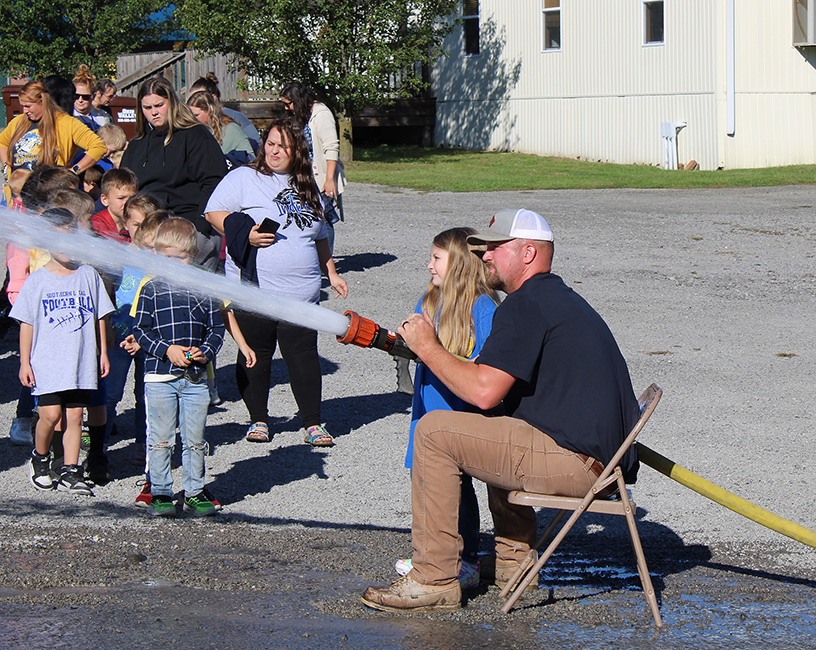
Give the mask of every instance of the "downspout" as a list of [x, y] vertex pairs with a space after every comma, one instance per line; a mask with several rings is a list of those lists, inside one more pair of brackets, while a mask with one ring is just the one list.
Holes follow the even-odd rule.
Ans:
[[726, 0], [726, 101], [727, 123], [727, 135], [734, 136], [735, 132], [735, 23], [734, 17], [735, 5], [735, 0]]

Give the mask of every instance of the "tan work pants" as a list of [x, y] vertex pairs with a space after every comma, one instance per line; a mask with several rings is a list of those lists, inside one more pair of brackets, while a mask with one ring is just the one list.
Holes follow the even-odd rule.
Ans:
[[508, 490], [522, 490], [566, 496], [583, 497], [598, 477], [591, 469], [594, 460], [584, 461], [576, 454], [557, 445], [552, 438], [521, 420], [509, 417], [487, 417], [479, 414], [433, 410], [420, 420], [415, 431], [412, 479], [412, 504], [413, 576], [419, 583], [441, 585], [457, 579], [463, 542], [458, 532], [461, 471], [488, 484], [490, 507], [494, 521], [497, 558], [519, 561], [525, 557], [536, 538], [537, 528], [533, 508], [507, 503]]

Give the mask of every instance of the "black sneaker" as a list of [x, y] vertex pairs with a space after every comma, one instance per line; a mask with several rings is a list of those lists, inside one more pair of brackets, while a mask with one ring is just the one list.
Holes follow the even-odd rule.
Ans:
[[109, 483], [112, 479], [106, 454], [89, 454], [87, 461], [87, 473], [89, 478], [95, 485], [100, 486]]
[[50, 464], [50, 474], [52, 478], [53, 483], [56, 485], [60, 478], [64, 464], [64, 459], [62, 455], [58, 457], [52, 457]]
[[33, 449], [29, 466], [29, 474], [32, 485], [39, 490], [49, 490], [53, 489], [55, 484], [50, 471], [50, 454], [42, 455]]
[[201, 517], [214, 515], [218, 512], [213, 503], [205, 496], [203, 491], [196, 495], [188, 497], [184, 496], [184, 510], [191, 512], [195, 516]]
[[176, 507], [171, 497], [164, 495], [153, 495], [148, 509], [149, 515], [160, 517], [176, 517]]
[[85, 482], [81, 468], [77, 465], [64, 465], [57, 486], [57, 491], [64, 491], [79, 495], [88, 496], [94, 496], [92, 491], [87, 483]]

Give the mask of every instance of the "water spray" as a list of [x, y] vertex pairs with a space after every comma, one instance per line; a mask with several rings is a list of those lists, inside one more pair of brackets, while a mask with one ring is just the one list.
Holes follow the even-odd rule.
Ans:
[[413, 395], [413, 385], [408, 368], [408, 361], [417, 358], [395, 332], [386, 329], [352, 311], [340, 314], [320, 306], [284, 296], [191, 266], [149, 251], [96, 236], [88, 231], [67, 232], [56, 229], [46, 220], [38, 216], [0, 209], [0, 238], [23, 248], [41, 248], [58, 251], [72, 258], [116, 274], [126, 267], [133, 267], [178, 287], [190, 290], [218, 301], [228, 299], [232, 307], [307, 328], [334, 334], [341, 343], [384, 350], [394, 356], [397, 364], [397, 391]]
[[57, 251], [76, 260], [117, 275], [126, 267], [133, 267], [177, 287], [210, 297], [217, 301], [229, 300], [232, 307], [296, 325], [337, 335], [343, 335], [349, 327], [348, 317], [315, 304], [301, 301], [215, 274], [152, 252], [93, 235], [88, 231], [65, 232], [56, 229], [46, 220], [38, 216], [0, 209], [0, 238], [23, 248], [40, 248]]

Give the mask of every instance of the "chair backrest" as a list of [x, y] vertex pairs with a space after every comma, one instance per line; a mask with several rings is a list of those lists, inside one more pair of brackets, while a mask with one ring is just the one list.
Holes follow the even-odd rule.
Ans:
[[662, 396], [662, 389], [653, 382], [641, 395], [638, 399], [639, 408], [641, 413], [640, 417], [615, 454], [606, 466], [599, 480], [607, 478], [619, 464], [623, 456], [636, 439], [655, 409]]

